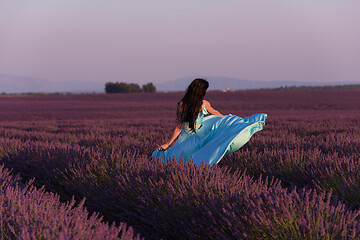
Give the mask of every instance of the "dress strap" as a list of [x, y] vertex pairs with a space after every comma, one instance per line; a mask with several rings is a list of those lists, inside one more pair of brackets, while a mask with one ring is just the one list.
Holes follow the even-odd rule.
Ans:
[[208, 112], [205, 107], [205, 100], [203, 100], [203, 106], [202, 110], [203, 114], [208, 114]]

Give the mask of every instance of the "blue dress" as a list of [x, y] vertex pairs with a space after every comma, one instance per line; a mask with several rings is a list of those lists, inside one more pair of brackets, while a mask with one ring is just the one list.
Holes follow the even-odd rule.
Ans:
[[195, 165], [199, 165], [203, 162], [212, 166], [214, 164], [219, 162], [224, 155], [229, 154], [241, 148], [244, 144], [248, 142], [254, 133], [263, 129], [267, 116], [265, 113], [257, 114], [243, 118], [230, 114], [226, 116], [222, 117], [214, 115], [204, 116], [209, 113], [204, 107], [196, 119], [196, 125], [202, 124], [194, 133], [191, 129], [182, 128], [177, 140], [173, 146], [161, 151], [157, 149], [153, 152], [152, 157], [156, 159], [161, 158], [165, 163], [166, 159], [173, 160], [174, 158], [179, 161], [181, 157], [186, 161], [193, 159]]

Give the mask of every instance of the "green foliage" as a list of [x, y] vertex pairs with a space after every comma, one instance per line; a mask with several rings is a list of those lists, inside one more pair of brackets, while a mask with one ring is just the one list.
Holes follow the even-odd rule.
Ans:
[[154, 83], [148, 83], [144, 85], [143, 84], [142, 88], [144, 92], [149, 93], [156, 92], [156, 87], [152, 84]]
[[145, 92], [149, 93], [150, 92], [156, 92], [156, 89], [153, 83], [149, 83], [142, 86], [142, 89], [138, 84], [132, 83], [117, 82], [115, 83], [111, 82], [107, 82], [105, 85], [105, 92], [108, 93], [130, 93]]

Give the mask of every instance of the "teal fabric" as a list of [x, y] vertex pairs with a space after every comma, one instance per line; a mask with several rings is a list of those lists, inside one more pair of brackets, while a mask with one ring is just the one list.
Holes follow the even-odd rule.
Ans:
[[231, 153], [241, 148], [244, 144], [248, 142], [254, 133], [263, 129], [268, 114], [263, 113], [253, 115], [249, 117], [241, 118], [237, 116], [229, 114], [229, 115], [222, 117], [214, 115], [204, 116], [207, 113], [205, 108], [199, 115], [196, 123], [202, 126], [194, 132], [189, 129], [182, 129], [175, 144], [164, 151], [155, 150], [151, 156], [156, 159], [161, 158], [165, 163], [166, 159], [173, 160], [183, 158], [185, 162], [193, 159], [195, 165], [199, 165], [203, 162], [212, 166], [214, 164], [219, 162], [224, 155]]

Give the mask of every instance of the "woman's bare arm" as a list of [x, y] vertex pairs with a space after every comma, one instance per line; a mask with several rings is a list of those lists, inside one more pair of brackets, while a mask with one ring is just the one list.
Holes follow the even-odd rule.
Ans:
[[172, 136], [168, 142], [164, 144], [159, 147], [159, 150], [162, 151], [168, 148], [175, 139], [177, 138], [181, 131], [182, 127], [181, 123], [180, 125], [179, 123], [174, 130], [173, 134]]
[[218, 111], [212, 108], [209, 102], [205, 100], [204, 101], [206, 110], [210, 113], [210, 114], [215, 115], [222, 117], [224, 117], [224, 115], [223, 115]]

